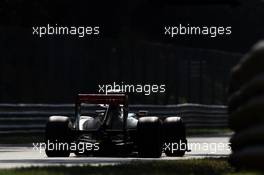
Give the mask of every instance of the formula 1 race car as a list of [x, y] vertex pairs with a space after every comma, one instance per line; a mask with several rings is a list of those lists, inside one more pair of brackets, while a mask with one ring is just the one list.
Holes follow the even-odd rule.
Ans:
[[46, 155], [49, 157], [68, 157], [71, 153], [75, 153], [76, 155], [93, 156], [127, 156], [136, 155], [140, 157], [146, 157], [157, 158], [161, 156], [163, 152], [168, 156], [183, 156], [187, 150], [187, 142], [185, 132], [185, 126], [180, 117], [171, 117], [161, 118], [154, 116], [147, 116], [147, 111], [140, 111], [136, 113], [132, 113], [128, 112], [128, 96], [125, 94], [79, 94], [76, 101], [75, 108], [75, 116], [74, 118], [62, 116], [50, 116], [46, 126], [45, 137], [46, 144], [45, 149]]

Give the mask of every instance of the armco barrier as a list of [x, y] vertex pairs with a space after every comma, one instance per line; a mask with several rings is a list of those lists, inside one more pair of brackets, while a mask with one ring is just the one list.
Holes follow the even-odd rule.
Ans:
[[[49, 116], [54, 115], [63, 115], [67, 116], [74, 117], [74, 104], [0, 104], [0, 134], [21, 133], [39, 133], [44, 131], [45, 125]], [[137, 112], [141, 110], [145, 110], [148, 111], [148, 115], [155, 116], [163, 117], [170, 116], [181, 116], [186, 124], [187, 128], [227, 128], [228, 119], [227, 116], [227, 107], [225, 106], [212, 105], [190, 104], [181, 104], [177, 105], [130, 105], [128, 109], [132, 112]], [[86, 105], [84, 108], [86, 114], [93, 113], [99, 108], [94, 105]]]

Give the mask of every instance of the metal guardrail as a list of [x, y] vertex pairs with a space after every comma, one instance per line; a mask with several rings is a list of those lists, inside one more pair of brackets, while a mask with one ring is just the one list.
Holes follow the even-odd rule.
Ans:
[[[0, 134], [23, 133], [43, 133], [48, 117], [52, 115], [65, 115], [70, 117], [74, 116], [74, 104], [0, 104]], [[212, 105], [190, 104], [181, 104], [177, 105], [129, 105], [129, 111], [134, 112], [141, 110], [148, 110], [148, 115], [155, 116], [163, 117], [170, 116], [180, 116], [186, 124], [187, 128], [227, 128], [228, 123], [227, 106]], [[85, 105], [85, 113], [93, 113], [98, 107], [94, 105]]]

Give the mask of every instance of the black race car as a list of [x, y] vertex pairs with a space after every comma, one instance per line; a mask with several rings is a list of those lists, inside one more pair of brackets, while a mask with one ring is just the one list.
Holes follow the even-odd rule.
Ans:
[[[183, 156], [187, 150], [187, 142], [185, 132], [185, 126], [180, 117], [169, 117], [161, 119], [161, 118], [154, 116], [147, 116], [147, 111], [140, 111], [137, 113], [128, 113], [128, 96], [124, 94], [79, 94], [75, 106], [75, 116], [74, 118], [62, 116], [51, 116], [46, 126], [45, 138], [46, 142], [46, 146], [45, 150], [48, 157], [68, 157], [71, 153], [75, 153], [76, 155], [95, 156], [127, 156], [136, 155], [140, 157], [160, 157], [163, 151], [168, 156]], [[95, 108], [93, 112], [86, 109], [85, 105], [93, 103]]]

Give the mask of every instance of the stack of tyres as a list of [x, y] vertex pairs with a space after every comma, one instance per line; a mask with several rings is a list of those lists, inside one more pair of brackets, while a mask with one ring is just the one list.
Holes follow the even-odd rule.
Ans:
[[239, 169], [256, 169], [260, 170], [264, 169], [263, 163], [264, 159], [264, 40], [255, 45], [249, 53], [245, 55], [243, 59], [232, 69], [231, 74], [231, 78], [229, 92], [230, 93], [228, 105], [229, 107], [229, 126], [235, 133], [230, 141], [231, 143], [232, 153], [230, 156], [230, 163]]

